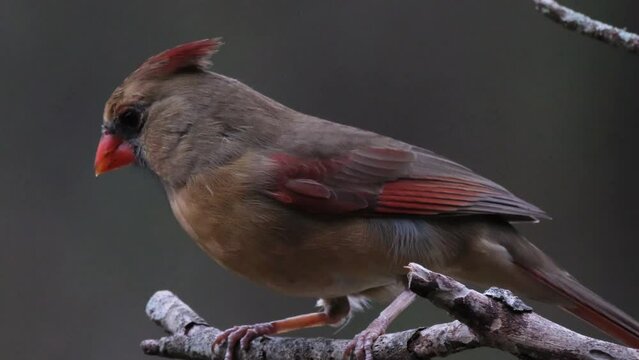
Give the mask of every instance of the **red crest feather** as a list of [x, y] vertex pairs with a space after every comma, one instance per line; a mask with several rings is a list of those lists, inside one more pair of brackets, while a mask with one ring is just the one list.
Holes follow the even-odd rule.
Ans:
[[211, 57], [218, 49], [223, 44], [218, 37], [213, 39], [205, 39], [182, 44], [153, 56], [147, 60], [134, 72], [133, 77], [154, 77], [171, 75], [181, 70], [192, 68], [198, 69], [204, 71], [211, 65]]

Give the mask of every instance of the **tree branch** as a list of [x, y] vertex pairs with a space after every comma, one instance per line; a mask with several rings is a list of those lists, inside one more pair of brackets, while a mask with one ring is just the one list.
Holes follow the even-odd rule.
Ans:
[[533, 0], [538, 10], [547, 17], [569, 29], [577, 31], [585, 35], [615, 46], [623, 48], [633, 53], [639, 53], [639, 35], [627, 31], [601, 22], [559, 4], [553, 0]]
[[[146, 312], [151, 319], [171, 335], [155, 340], [145, 340], [140, 345], [145, 354], [170, 358], [202, 360], [216, 358], [223, 359], [226, 343], [214, 355], [211, 345], [220, 330], [209, 325], [187, 305], [169, 291], [157, 291], [147, 303]], [[445, 355], [479, 346], [475, 336], [466, 326], [457, 321], [436, 325], [426, 329], [416, 329], [385, 335], [377, 340], [375, 346], [375, 359], [407, 359], [414, 353], [419, 358], [429, 358], [439, 355]], [[309, 359], [341, 359], [349, 340], [291, 338], [277, 337], [261, 337], [252, 341], [249, 351], [236, 354], [238, 359], [262, 359], [266, 353], [269, 359], [288, 359], [292, 358]]]
[[[374, 359], [428, 359], [482, 346], [503, 350], [523, 359], [639, 359], [639, 350], [627, 348], [619, 345], [586, 337], [554, 323], [532, 312], [530, 308], [507, 290], [492, 288], [481, 294], [444, 275], [432, 272], [416, 264], [409, 264], [409, 281], [411, 290], [450, 313], [458, 321], [383, 335], [374, 344]], [[147, 354], [170, 358], [191, 359], [223, 358], [224, 346], [214, 354], [210, 346], [220, 330], [209, 325], [187, 305], [169, 291], [159, 291], [150, 298], [146, 308], [147, 315], [171, 335], [155, 340], [146, 340], [141, 343], [142, 350]], [[348, 340], [313, 338], [260, 337], [254, 340], [247, 352], [237, 350], [237, 359], [289, 359], [293, 358], [314, 359], [341, 359]]]
[[411, 290], [417, 294], [428, 299], [435, 305], [446, 310], [453, 316], [470, 328], [470, 331], [476, 334], [481, 345], [503, 350], [524, 359], [639, 359], [639, 350], [627, 348], [619, 345], [587, 337], [572, 331], [536, 314], [525, 304], [508, 290], [492, 288], [482, 294], [468, 288], [451, 278], [428, 270], [417, 264], [410, 264], [409, 281]]

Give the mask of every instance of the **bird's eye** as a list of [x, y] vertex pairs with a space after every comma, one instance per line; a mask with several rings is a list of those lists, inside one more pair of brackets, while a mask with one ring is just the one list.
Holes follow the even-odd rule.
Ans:
[[118, 116], [118, 121], [120, 126], [121, 126], [127, 130], [139, 130], [142, 124], [142, 118], [143, 112], [139, 109], [135, 107], [128, 108]]

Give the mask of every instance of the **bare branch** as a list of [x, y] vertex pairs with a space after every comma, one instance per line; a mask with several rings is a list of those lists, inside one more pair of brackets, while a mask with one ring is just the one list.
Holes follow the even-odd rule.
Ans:
[[[492, 288], [484, 294], [469, 289], [451, 278], [428, 270], [416, 264], [409, 264], [410, 289], [448, 312], [459, 320], [422, 329], [415, 329], [383, 335], [374, 344], [374, 359], [429, 359], [483, 346], [499, 349], [524, 359], [639, 359], [639, 350], [629, 348], [580, 335], [537, 315], [525, 304], [507, 290]], [[225, 348], [220, 348], [214, 355], [211, 346], [219, 330], [209, 325], [189, 307], [169, 291], [158, 291], [149, 301], [146, 310], [148, 316], [171, 335], [156, 340], [145, 340], [140, 345], [146, 354], [171, 358], [192, 359], [224, 358]], [[237, 350], [236, 359], [255, 359], [259, 358], [280, 359], [302, 358], [307, 359], [341, 359], [349, 340], [314, 338], [261, 337], [254, 340], [246, 352]]]
[[[171, 335], [155, 340], [146, 340], [141, 343], [141, 348], [146, 354], [181, 359], [202, 359], [223, 358], [225, 347], [219, 349], [214, 355], [210, 346], [220, 331], [209, 325], [187, 305], [169, 291], [158, 291], [149, 300], [146, 310], [148, 316]], [[479, 346], [475, 336], [461, 323], [455, 321], [450, 323], [437, 325], [427, 329], [416, 329], [385, 335], [377, 340], [375, 346], [375, 359], [407, 359], [413, 354], [420, 358], [427, 359], [438, 355], [443, 356]], [[252, 359], [263, 358], [262, 354], [268, 354], [268, 359], [288, 359], [292, 358], [311, 359], [331, 359], [342, 358], [349, 340], [339, 340], [316, 338], [311, 339], [275, 337], [262, 337], [252, 341], [249, 351], [235, 354], [237, 359]]]
[[479, 342], [483, 345], [503, 350], [521, 358], [530, 359], [639, 359], [639, 350], [630, 348], [584, 336], [550, 321], [532, 312], [531, 308], [524, 304], [508, 290], [492, 288], [483, 294], [467, 288], [450, 277], [430, 271], [420, 265], [412, 263], [409, 267], [409, 281], [411, 290], [417, 294], [428, 299], [435, 305], [447, 311], [454, 317], [469, 327], [478, 337]]
[[583, 14], [561, 5], [553, 0], [533, 0], [538, 10], [547, 17], [569, 29], [577, 31], [585, 35], [615, 46], [621, 47], [633, 53], [639, 53], [639, 35], [627, 31], [623, 29], [612, 26], [591, 18]]

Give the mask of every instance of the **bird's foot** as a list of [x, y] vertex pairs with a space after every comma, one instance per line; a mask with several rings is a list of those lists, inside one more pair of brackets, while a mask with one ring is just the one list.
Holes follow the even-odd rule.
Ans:
[[358, 334], [350, 341], [345, 350], [344, 357], [346, 359], [350, 359], [352, 354], [354, 354], [356, 360], [373, 360], [373, 345], [376, 339], [385, 333], [388, 324], [382, 319], [378, 318], [371, 323], [366, 329]]
[[224, 360], [233, 360], [238, 341], [242, 350], [247, 350], [249, 347], [252, 340], [257, 337], [265, 335], [270, 335], [276, 332], [275, 326], [271, 323], [259, 323], [261, 324], [235, 326], [224, 331], [219, 334], [214, 341], [212, 346], [214, 354], [217, 347], [226, 341], [227, 344]]

